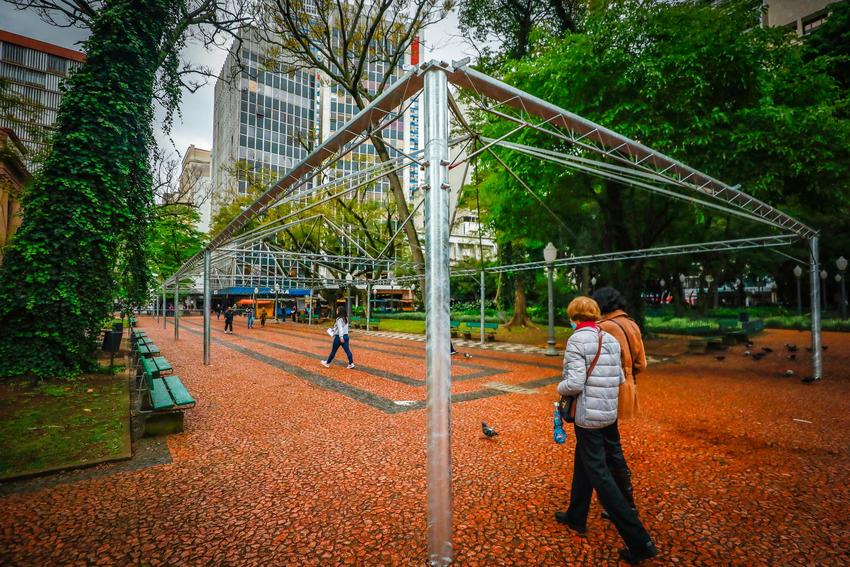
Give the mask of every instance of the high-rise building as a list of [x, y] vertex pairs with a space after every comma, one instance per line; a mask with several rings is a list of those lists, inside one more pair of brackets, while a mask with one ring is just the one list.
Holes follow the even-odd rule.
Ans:
[[829, 14], [829, 5], [839, 0], [763, 0], [762, 8], [763, 12], [763, 24], [770, 27], [786, 27], [794, 31], [800, 36], [809, 34], [826, 21]]
[[44, 147], [45, 139], [55, 124], [62, 95], [60, 88], [62, 83], [69, 74], [81, 66], [85, 56], [80, 52], [5, 31], [0, 30], [0, 76], [9, 81], [12, 92], [39, 105], [31, 115], [23, 108], [13, 109], [13, 116], [0, 116], [0, 127], [12, 128], [28, 150], [29, 157], [39, 153]]
[[198, 211], [200, 217], [196, 227], [200, 231], [206, 233], [210, 231], [211, 215], [211, 175], [210, 167], [211, 159], [210, 150], [203, 149], [190, 145], [185, 152], [182, 162], [178, 193], [180, 199], [190, 202]]
[[[264, 185], [280, 177], [307, 156], [310, 148], [337, 130], [358, 112], [356, 104], [340, 86], [332, 83], [317, 70], [305, 68], [284, 74], [282, 65], [266, 59], [267, 47], [256, 33], [247, 32], [231, 48], [215, 86], [212, 168], [213, 215], [220, 205], [247, 193], [252, 176], [258, 176]], [[400, 155], [396, 150], [406, 153], [418, 150], [418, 104], [414, 102], [407, 109], [407, 113], [382, 132], [392, 158]], [[346, 175], [378, 160], [374, 147], [367, 142], [339, 161], [331, 175]], [[386, 69], [383, 62], [371, 62], [368, 66], [367, 86], [376, 87], [387, 72], [400, 77], [401, 66], [418, 62], [416, 48], [411, 48], [397, 69]], [[368, 199], [384, 200], [389, 190], [388, 181], [380, 180], [366, 189]], [[407, 196], [418, 183], [419, 167], [413, 166], [401, 178]], [[309, 184], [301, 189], [308, 190], [313, 186]]]

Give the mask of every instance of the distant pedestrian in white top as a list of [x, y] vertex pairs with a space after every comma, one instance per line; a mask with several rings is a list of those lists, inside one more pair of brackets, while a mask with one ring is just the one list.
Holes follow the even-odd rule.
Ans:
[[355, 368], [351, 351], [349, 345], [349, 323], [346, 314], [346, 309], [340, 306], [337, 311], [337, 318], [333, 327], [327, 331], [333, 336], [333, 343], [331, 352], [327, 360], [320, 361], [323, 366], [329, 367], [341, 345], [347, 355], [349, 364], [347, 368], [351, 369]]

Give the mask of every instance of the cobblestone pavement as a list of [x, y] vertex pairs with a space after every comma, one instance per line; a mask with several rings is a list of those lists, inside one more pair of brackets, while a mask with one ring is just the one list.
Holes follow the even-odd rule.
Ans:
[[[179, 341], [145, 317], [141, 322], [199, 402], [186, 416], [186, 432], [166, 438], [171, 459], [152, 460], [149, 466], [69, 479], [59, 485], [34, 480], [0, 493], [0, 565], [118, 564], [183, 565], [422, 565], [425, 561], [424, 400], [424, 344], [352, 332], [352, 345], [358, 369], [346, 370], [343, 352], [329, 370], [318, 365], [331, 345], [321, 330], [288, 323], [249, 330], [237, 319], [235, 335], [222, 334], [223, 322], [214, 320], [212, 366], [201, 365], [200, 318], [184, 318]], [[626, 454], [632, 466], [640, 515], [662, 551], [656, 564], [835, 565], [847, 563], [850, 499], [850, 411], [850, 336], [826, 333], [825, 381], [809, 386], [799, 383], [810, 358], [803, 348], [807, 333], [769, 331], [754, 347], [770, 346], [775, 350], [758, 362], [742, 355], [743, 348], [730, 349], [721, 362], [712, 355], [678, 358], [656, 366], [639, 380], [643, 417], [621, 424]], [[455, 555], [460, 565], [507, 565], [614, 564], [620, 540], [594, 504], [585, 538], [572, 534], [554, 521], [552, 513], [565, 507], [571, 475], [572, 434], [564, 447], [551, 442], [551, 410], [559, 361], [535, 355], [469, 349], [474, 358], [456, 360], [453, 413], [453, 468]], [[481, 438], [480, 421], [485, 420], [501, 433], [494, 441]], [[799, 343], [798, 362], [786, 361], [782, 344]], [[784, 377], [787, 368], [796, 369], [798, 376]]]

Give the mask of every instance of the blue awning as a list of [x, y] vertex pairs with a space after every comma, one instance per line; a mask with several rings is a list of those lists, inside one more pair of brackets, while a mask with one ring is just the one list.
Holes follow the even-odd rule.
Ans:
[[[254, 288], [246, 287], [231, 287], [213, 290], [213, 295], [221, 296], [222, 295], [239, 295], [252, 296]], [[311, 293], [309, 289], [283, 289], [278, 293], [278, 297], [294, 297], [307, 296]], [[269, 287], [259, 287], [259, 294], [266, 296], [274, 296], [274, 289]]]

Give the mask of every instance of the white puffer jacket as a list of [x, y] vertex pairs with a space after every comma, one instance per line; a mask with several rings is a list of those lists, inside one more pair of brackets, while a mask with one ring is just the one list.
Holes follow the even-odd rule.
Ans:
[[[620, 363], [620, 345], [612, 335], [590, 327], [585, 327], [574, 332], [567, 342], [564, 359], [563, 378], [556, 389], [560, 395], [577, 396], [575, 420], [577, 426], [589, 429], [598, 429], [612, 424], [617, 420], [619, 387], [625, 380], [624, 374]], [[598, 333], [602, 334], [602, 352], [591, 375], [587, 377], [587, 370], [597, 353], [599, 342]]]

